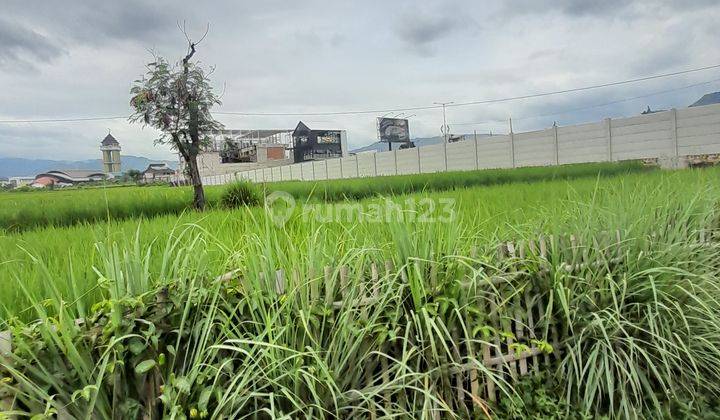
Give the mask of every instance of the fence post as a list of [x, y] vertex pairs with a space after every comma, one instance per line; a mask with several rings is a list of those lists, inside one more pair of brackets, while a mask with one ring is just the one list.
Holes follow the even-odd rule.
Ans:
[[316, 180], [315, 167], [315, 161], [313, 161], [311, 162], [312, 172], [312, 179], [313, 181]]
[[674, 151], [674, 156], [677, 162], [679, 155], [678, 139], [677, 132], [677, 111], [674, 107], [670, 110], [671, 124], [671, 134], [672, 144]]
[[475, 162], [475, 169], [479, 169], [479, 162], [478, 149], [479, 149], [478, 145], [478, 141], [476, 131], [474, 134], [474, 142]]
[[326, 176], [326, 180], [330, 179], [329, 178], [329, 171], [327, 161], [329, 160], [325, 159], [327, 160], [324, 160]]
[[608, 161], [611, 162], [613, 161], [613, 155], [612, 157], [613, 152], [612, 147], [612, 131], [611, 118], [606, 118], [605, 121], [606, 131], [607, 145], [608, 157]]
[[510, 134], [510, 140], [511, 156], [512, 168], [516, 168], [515, 151], [514, 138], [514, 134], [511, 130]]
[[395, 175], [398, 175], [399, 172], [398, 168], [398, 164], [397, 155], [398, 149], [395, 149], [394, 152], [394, 159]]
[[421, 165], [420, 156], [419, 147], [415, 147], [416, 151], [417, 160], [418, 168], [418, 174], [422, 173], [421, 169]]
[[342, 158], [339, 159], [340, 173], [340, 179], [344, 179], [343, 163]]
[[359, 170], [359, 159], [357, 154], [355, 154], [356, 171], [356, 175], [358, 178], [361, 177]]
[[558, 132], [558, 127], [556, 123], [554, 124], [553, 125], [554, 138], [555, 156], [555, 166], [559, 165], [559, 153]]
[[377, 153], [380, 153], [376, 151], [374, 154], [374, 176], [378, 176], [377, 167]]
[[447, 142], [446, 140], [443, 144], [444, 163], [445, 171], [446, 173], [448, 170], [448, 166], [447, 147]]
[[[12, 334], [10, 330], [0, 332], [0, 360], [4, 360], [8, 359], [12, 351]], [[14, 400], [12, 396], [7, 396], [0, 399], [0, 410], [5, 411], [11, 411], [13, 408], [13, 400]]]

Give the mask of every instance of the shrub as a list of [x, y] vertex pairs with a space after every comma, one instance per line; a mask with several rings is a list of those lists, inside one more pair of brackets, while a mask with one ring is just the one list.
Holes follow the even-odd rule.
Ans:
[[546, 373], [543, 373], [524, 377], [513, 385], [514, 393], [501, 399], [494, 408], [494, 413], [496, 418], [521, 420], [529, 418], [538, 419], [581, 419], [588, 418], [579, 413], [577, 409], [569, 406], [563, 395], [562, 387], [557, 383], [556, 379]]
[[258, 205], [262, 202], [263, 194], [260, 188], [256, 185], [246, 181], [239, 181], [229, 185], [223, 192], [221, 198], [222, 205], [227, 208], [235, 208], [243, 206], [254, 206]]

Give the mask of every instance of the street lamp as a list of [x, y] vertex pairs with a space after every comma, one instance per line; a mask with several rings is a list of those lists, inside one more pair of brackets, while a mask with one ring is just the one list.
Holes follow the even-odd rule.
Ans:
[[446, 106], [455, 103], [451, 101], [452, 102], [433, 102], [433, 104], [442, 106], [443, 116], [443, 125], [441, 131], [443, 134], [444, 138], [444, 142], [447, 143], [448, 142], [449, 128], [446, 121]]

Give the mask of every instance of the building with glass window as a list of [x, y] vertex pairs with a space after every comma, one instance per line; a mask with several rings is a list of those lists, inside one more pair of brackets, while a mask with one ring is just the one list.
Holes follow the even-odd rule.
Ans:
[[346, 130], [329, 130], [325, 129], [321, 130], [311, 129], [301, 121], [300, 121], [292, 134], [293, 140], [293, 157], [295, 163], [310, 161], [344, 157], [348, 156]]

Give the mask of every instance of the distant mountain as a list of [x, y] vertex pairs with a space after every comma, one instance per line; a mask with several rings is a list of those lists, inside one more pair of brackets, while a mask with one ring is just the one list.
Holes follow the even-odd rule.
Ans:
[[[102, 163], [101, 159], [95, 159], [76, 161], [46, 160], [18, 158], [6, 158], [0, 157], [0, 178], [5, 178], [15, 176], [34, 176], [40, 173], [52, 170], [66, 170], [71, 169], [94, 170], [102, 170]], [[131, 169], [142, 170], [146, 169], [150, 163], [165, 163], [173, 169], [177, 167], [177, 161], [159, 160], [155, 160], [137, 156], [127, 156], [123, 155], [121, 158], [123, 172]]]
[[[351, 151], [351, 153], [373, 152], [386, 151], [388, 150], [388, 144], [386, 143], [376, 142], [371, 144]], [[436, 144], [439, 144], [443, 142], [443, 136], [435, 136], [437, 137], [421, 138], [416, 138], [412, 139], [416, 146], [417, 147], [423, 147]], [[463, 137], [472, 139], [474, 134], [462, 134]], [[487, 137], [487, 134], [478, 134], [478, 137]], [[397, 144], [393, 146], [397, 148]]]
[[691, 107], [700, 106], [720, 103], [720, 92], [715, 92], [706, 94], [697, 101], [688, 106]]
[[[351, 153], [373, 152], [388, 151], [388, 144], [383, 142], [378, 142], [370, 143], [372, 144], [351, 151]], [[412, 139], [416, 146], [417, 147], [422, 147], [435, 144], [438, 144], [442, 142], [442, 136], [436, 136], [438, 137], [422, 138], [416, 138]], [[393, 146], [398, 148], [398, 143]]]

